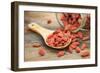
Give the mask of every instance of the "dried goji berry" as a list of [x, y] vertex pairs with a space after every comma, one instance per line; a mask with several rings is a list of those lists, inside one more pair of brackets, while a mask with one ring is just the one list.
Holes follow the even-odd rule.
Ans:
[[74, 42], [78, 41], [78, 39], [76, 38], [71, 41]]
[[82, 50], [87, 48], [87, 44], [85, 43], [83, 43], [81, 47]]
[[81, 40], [83, 37], [83, 33], [82, 32], [78, 32], [77, 34]]
[[76, 50], [75, 51], [78, 53], [80, 53], [81, 49], [78, 47], [74, 49]]
[[63, 51], [58, 51], [57, 54], [58, 57], [64, 56], [65, 52]]
[[89, 40], [89, 36], [86, 36], [81, 39], [84, 41]]
[[65, 49], [67, 49], [67, 52], [72, 53], [73, 51], [74, 50], [70, 47]]
[[82, 57], [85, 57], [90, 55], [90, 53], [88, 49], [85, 49], [81, 51], [80, 54]]
[[38, 55], [44, 56], [46, 54], [46, 50], [44, 48], [40, 48], [38, 52], [40, 54]]
[[81, 43], [77, 42], [74, 42], [71, 44], [76, 45], [77, 45], [77, 46]]
[[74, 49], [78, 46], [73, 44], [72, 44], [69, 46], [73, 49]]
[[75, 26], [71, 26], [70, 29], [72, 31], [77, 29], [77, 27]]
[[64, 26], [66, 27], [68, 24], [68, 22], [67, 21], [63, 21]]

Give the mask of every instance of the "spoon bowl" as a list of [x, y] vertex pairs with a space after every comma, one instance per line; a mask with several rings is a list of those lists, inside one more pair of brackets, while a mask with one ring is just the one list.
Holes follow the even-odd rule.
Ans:
[[66, 45], [58, 47], [56, 47], [48, 45], [47, 41], [46, 41], [48, 36], [54, 32], [54, 30], [51, 30], [44, 28], [36, 23], [30, 23], [32, 24], [28, 24], [28, 28], [34, 32], [35, 32], [41, 35], [43, 38], [46, 45], [52, 48], [59, 49], [63, 49], [68, 46], [71, 42], [71, 39], [69, 39], [67, 43], [66, 44]]

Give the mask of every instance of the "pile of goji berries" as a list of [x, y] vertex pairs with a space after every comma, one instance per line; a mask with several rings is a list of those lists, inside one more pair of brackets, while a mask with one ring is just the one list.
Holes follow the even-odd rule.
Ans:
[[66, 45], [66, 44], [70, 38], [71, 34], [70, 36], [70, 31], [66, 31], [60, 28], [58, 29], [52, 34], [51, 34], [47, 37], [47, 41], [48, 45], [52, 46], [53, 47], [60, 47]]

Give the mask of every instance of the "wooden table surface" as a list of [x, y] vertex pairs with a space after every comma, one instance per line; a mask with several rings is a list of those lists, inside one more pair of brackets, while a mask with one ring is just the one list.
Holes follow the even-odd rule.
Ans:
[[[56, 28], [61, 27], [57, 21], [55, 14], [56, 13], [41, 12], [31, 12], [25, 11], [24, 16], [24, 24], [25, 22], [24, 29], [24, 49], [25, 47], [24, 53], [25, 51], [24, 56], [25, 54], [24, 59], [26, 61], [40, 61], [55, 60], [65, 60], [78, 59], [82, 59], [82, 57], [73, 50], [73, 53], [71, 54], [67, 52], [66, 52], [64, 56], [60, 57], [57, 57], [56, 53], [59, 51], [52, 48], [47, 47], [42, 38], [40, 35], [34, 32], [29, 31], [27, 26], [28, 24], [33, 22], [37, 23], [43, 27], [51, 30], [55, 30]], [[35, 42], [39, 42], [44, 48], [47, 52], [45, 56], [40, 56], [38, 53], [38, 52], [40, 48], [38, 46], [37, 48], [33, 47], [32, 48], [32, 44]], [[50, 20], [53, 22], [49, 24], [47, 23], [49, 19]]]

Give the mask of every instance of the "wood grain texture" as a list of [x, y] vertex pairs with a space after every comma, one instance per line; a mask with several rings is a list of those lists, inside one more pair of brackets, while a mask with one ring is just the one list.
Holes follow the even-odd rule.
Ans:
[[[45, 43], [44, 42], [43, 38], [38, 34], [34, 32], [29, 31], [27, 26], [28, 24], [33, 22], [37, 23], [41, 26], [50, 30], [55, 30], [57, 28], [61, 27], [61, 26], [57, 21], [55, 14], [56, 13], [48, 12], [37, 12], [25, 11], [24, 15], [25, 17], [24, 16], [25, 21], [24, 21], [25, 23], [24, 32], [25, 30], [24, 35], [25, 40], [24, 38], [25, 46], [24, 45], [25, 49], [25, 55], [24, 60], [27, 61], [43, 61], [58, 60], [69, 60], [74, 59], [72, 60], [77, 59], [82, 59], [82, 58], [79, 54], [74, 51], [72, 52], [74, 53], [70, 54], [67, 52], [66, 53], [64, 56], [59, 58], [56, 54], [58, 50], [55, 50], [52, 48], [47, 47]], [[47, 52], [48, 53], [44, 56], [40, 56], [38, 53], [39, 49], [38, 47], [36, 48], [32, 47], [32, 43], [33, 43], [35, 42], [39, 42], [44, 47]], [[52, 22], [51, 24], [47, 24], [48, 20], [51, 20]], [[89, 45], [89, 40], [88, 43]]]

